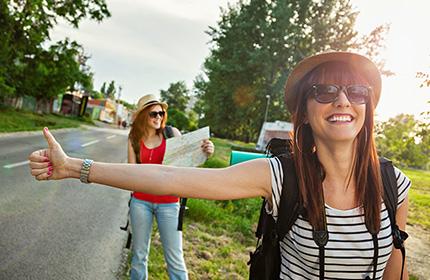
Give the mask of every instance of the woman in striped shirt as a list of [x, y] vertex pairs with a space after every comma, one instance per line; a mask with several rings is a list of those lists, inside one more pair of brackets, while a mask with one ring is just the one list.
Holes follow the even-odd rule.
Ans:
[[[318, 248], [312, 237], [312, 229], [321, 229], [327, 220], [328, 242], [325, 247], [324, 279], [400, 279], [402, 258], [399, 250], [394, 250], [389, 218], [383, 200], [383, 188], [373, 134], [373, 114], [381, 93], [381, 78], [377, 67], [366, 57], [354, 53], [342, 52], [330, 52], [309, 57], [300, 62], [291, 72], [286, 84], [285, 97], [287, 108], [291, 112], [295, 130], [294, 135], [293, 157], [296, 168], [300, 199], [308, 215], [300, 215], [289, 232], [280, 243], [281, 265], [280, 279], [320, 279]], [[85, 177], [83, 181], [89, 181], [125, 189], [155, 194], [211, 199], [234, 199], [265, 196], [269, 203], [268, 211], [276, 220], [278, 213], [283, 174], [279, 159], [258, 159], [221, 169], [174, 168], [166, 166], [109, 164], [68, 157], [46, 128], [44, 133], [48, 143], [48, 149], [36, 151], [29, 157], [33, 175], [39, 180]], [[405, 228], [408, 208], [408, 192], [411, 181], [396, 168], [398, 191], [397, 223], [401, 230]], [[44, 160], [52, 162], [53, 170], [48, 167]], [[407, 279], [406, 268], [402, 279]]]

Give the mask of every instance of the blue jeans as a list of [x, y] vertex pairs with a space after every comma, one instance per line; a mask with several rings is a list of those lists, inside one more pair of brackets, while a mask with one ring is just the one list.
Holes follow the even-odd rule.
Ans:
[[183, 256], [182, 241], [182, 232], [177, 230], [179, 209], [179, 203], [171, 203], [161, 204], [153, 203], [137, 199], [132, 197], [130, 208], [130, 216], [132, 231], [132, 253], [131, 276], [131, 280], [148, 280], [148, 258], [150, 246], [153, 218], [155, 215], [157, 222], [168, 272], [169, 279], [174, 280], [184, 280], [188, 279], [186, 267]]

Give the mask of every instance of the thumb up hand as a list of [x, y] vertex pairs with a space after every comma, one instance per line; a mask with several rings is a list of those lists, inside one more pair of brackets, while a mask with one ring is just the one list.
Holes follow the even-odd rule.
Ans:
[[60, 144], [56, 140], [53, 135], [49, 132], [48, 128], [44, 127], [43, 133], [49, 148], [36, 151], [30, 154], [29, 159], [30, 163], [31, 173], [37, 180], [60, 179], [68, 177], [68, 172], [66, 168], [66, 163], [69, 158], [64, 152]]

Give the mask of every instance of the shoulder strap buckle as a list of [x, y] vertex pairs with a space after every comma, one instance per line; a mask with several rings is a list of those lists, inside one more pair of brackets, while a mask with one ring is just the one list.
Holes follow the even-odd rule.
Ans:
[[396, 225], [394, 225], [392, 229], [393, 233], [393, 240], [394, 246], [397, 250], [398, 249], [404, 248], [404, 241], [408, 238], [408, 234], [404, 231], [400, 230], [398, 226]]
[[319, 247], [323, 247], [327, 244], [328, 240], [328, 232], [327, 230], [323, 230], [317, 231], [314, 230], [312, 234], [313, 234], [313, 238], [315, 242]]

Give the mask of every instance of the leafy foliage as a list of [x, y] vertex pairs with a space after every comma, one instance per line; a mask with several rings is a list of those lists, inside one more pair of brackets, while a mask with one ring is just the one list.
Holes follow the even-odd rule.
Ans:
[[416, 77], [421, 80], [420, 87], [430, 87], [430, 75], [427, 73], [421, 72], [417, 72]]
[[115, 99], [116, 91], [115, 81], [112, 80], [109, 84], [105, 92], [104, 91], [105, 98], [109, 98], [113, 100]]
[[395, 75], [395, 73], [386, 68], [385, 64], [385, 60], [380, 56], [382, 50], [385, 49], [385, 37], [389, 32], [390, 28], [390, 24], [383, 24], [378, 26], [369, 33], [371, 34], [361, 36], [361, 37], [356, 39], [352, 46], [352, 49], [363, 54], [371, 59], [376, 64], [380, 71], [382, 75], [389, 76]]
[[160, 90], [160, 95], [162, 100], [166, 102], [169, 106], [177, 110], [181, 111], [185, 111], [187, 107], [189, 100], [190, 100], [189, 91], [184, 81], [181, 81], [173, 83], [170, 84], [168, 89], [166, 90]]
[[93, 90], [90, 95], [93, 99], [103, 99], [104, 97], [104, 96], [101, 92]]
[[102, 98], [115, 100], [115, 96], [117, 92], [115, 84], [115, 81], [112, 80], [107, 86], [105, 81], [103, 83], [100, 89], [100, 93], [102, 96]]
[[173, 126], [184, 132], [195, 130], [198, 126], [198, 117], [196, 113], [187, 106], [190, 101], [190, 92], [186, 85], [184, 81], [178, 81], [180, 82], [170, 83], [168, 90], [160, 90], [160, 95], [162, 100], [166, 102], [169, 106], [168, 111], [168, 123]]
[[203, 102], [198, 104], [198, 110], [203, 119], [218, 136], [248, 141], [255, 140], [263, 120], [267, 94], [271, 97], [269, 120], [288, 119], [289, 115], [284, 108], [283, 95], [283, 87], [289, 72], [298, 61], [311, 54], [330, 49], [345, 50], [351, 47], [356, 34], [353, 27], [357, 13], [352, 10], [350, 1], [323, 0], [319, 1], [302, 0], [276, 1], [255, 0], [248, 2], [240, 2], [224, 11], [217, 27], [211, 27], [207, 33], [211, 36], [212, 48], [211, 53], [204, 64], [205, 79], [196, 78], [195, 87], [199, 97]]
[[127, 108], [131, 110], [135, 110], [136, 109], [136, 105], [135, 104], [131, 104], [123, 100], [118, 100], [118, 102], [122, 104]]
[[401, 114], [393, 118], [390, 118], [388, 121], [377, 124], [375, 128], [376, 132], [376, 140], [378, 149], [380, 154], [392, 160], [398, 166], [426, 169], [430, 162], [430, 128], [428, 124], [421, 123], [415, 119], [413, 115]]
[[47, 49], [43, 47], [43, 43], [49, 40], [49, 33], [60, 17], [77, 29], [82, 19], [87, 18], [99, 21], [110, 15], [104, 0], [60, 1], [45, 0], [19, 1], [12, 1], [0, 0], [0, 34], [1, 38], [0, 47], [0, 97], [7, 95], [26, 95], [34, 96], [39, 100], [45, 101], [53, 96], [64, 92], [67, 87], [73, 88], [74, 86], [88, 91], [92, 89], [92, 75], [86, 62], [89, 57], [84, 54], [81, 46], [77, 43], [68, 39], [55, 43]]
[[177, 128], [182, 131], [187, 130], [188, 130], [189, 125], [189, 121], [185, 113], [175, 108], [169, 107], [168, 110], [168, 124], [173, 126]]
[[[430, 87], [430, 74], [423, 72], [417, 72], [416, 76], [420, 81], [420, 87]], [[421, 114], [429, 120], [430, 120], [430, 110], [425, 112], [424, 112]], [[430, 100], [426, 102], [429, 104], [430, 104]]]
[[67, 39], [51, 46], [48, 50], [40, 49], [36, 58], [28, 57], [25, 62], [25, 66], [22, 70], [22, 78], [19, 84], [16, 85], [16, 88], [20, 94], [23, 94], [36, 97], [37, 100], [44, 99], [48, 99], [66, 91], [69, 88], [74, 88], [75, 84], [79, 84], [84, 87], [92, 84], [92, 76], [88, 73], [82, 72], [80, 62], [76, 58], [82, 56], [83, 52], [82, 47], [74, 41], [71, 42]]

